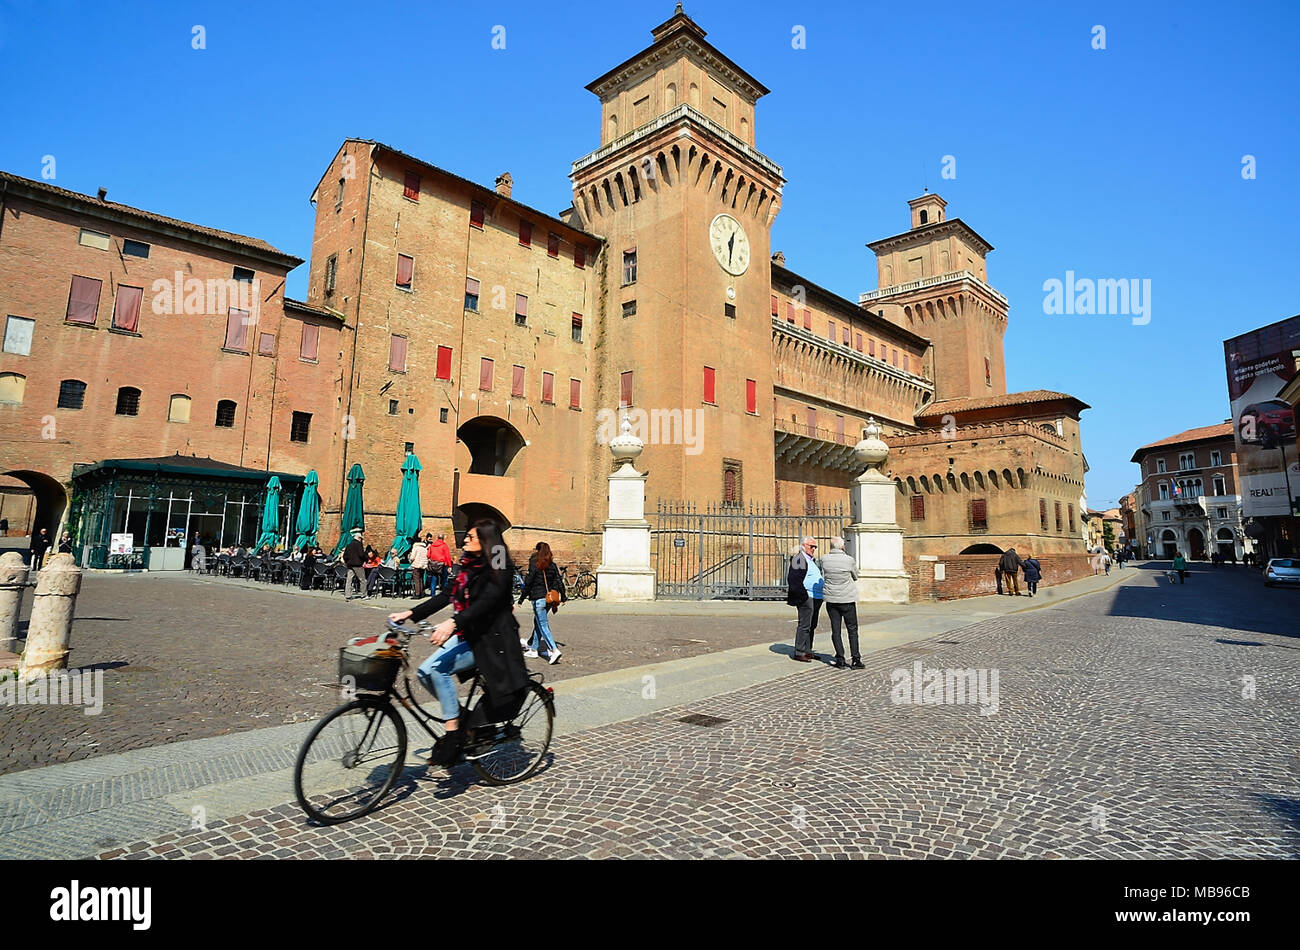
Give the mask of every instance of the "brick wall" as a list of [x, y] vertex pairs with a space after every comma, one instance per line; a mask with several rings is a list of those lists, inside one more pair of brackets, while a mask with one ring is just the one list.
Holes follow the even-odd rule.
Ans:
[[[927, 600], [947, 600], [996, 594], [997, 589], [994, 571], [1001, 555], [962, 555], [932, 561], [906, 557], [904, 566], [911, 578], [911, 600], [915, 602]], [[1043, 567], [1040, 588], [1053, 586], [1095, 574], [1088, 556], [1083, 554], [1063, 554], [1059, 555], [1042, 555], [1037, 558]], [[934, 580], [936, 563], [945, 566], [945, 580]], [[1023, 573], [1019, 579], [1023, 590]]]

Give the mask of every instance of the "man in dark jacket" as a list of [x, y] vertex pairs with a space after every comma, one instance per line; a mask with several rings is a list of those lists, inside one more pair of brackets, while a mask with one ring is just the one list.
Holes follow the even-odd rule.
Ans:
[[815, 608], [820, 608], [821, 598], [814, 598], [808, 583], [810, 569], [814, 573], [814, 583], [820, 583], [820, 572], [814, 560], [817, 545], [812, 537], [805, 537], [791, 559], [787, 580], [788, 584], [787, 604], [797, 608], [798, 618], [794, 648], [791, 659], [801, 662], [809, 662], [816, 657], [812, 650], [813, 636], [816, 621]]
[[351, 589], [353, 578], [357, 580], [357, 597], [364, 597], [366, 590], [366, 579], [364, 566], [366, 559], [366, 553], [363, 534], [359, 532], [353, 535], [353, 539], [345, 548], [342, 555], [342, 560], [348, 572], [345, 577], [345, 599], [352, 599]]
[[39, 570], [43, 562], [45, 555], [52, 543], [47, 528], [42, 527], [32, 540], [30, 546], [32, 570]]
[[1009, 588], [1009, 593], [1014, 596], [1019, 596], [1018, 581], [1018, 575], [1023, 563], [1014, 548], [1009, 548], [1000, 558], [998, 565]]

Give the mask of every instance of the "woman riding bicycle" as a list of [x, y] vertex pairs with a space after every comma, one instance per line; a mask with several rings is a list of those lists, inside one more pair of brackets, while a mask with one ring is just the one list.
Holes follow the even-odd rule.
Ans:
[[505, 721], [513, 715], [512, 703], [518, 700], [529, 682], [513, 612], [512, 580], [514, 569], [496, 523], [481, 519], [468, 531], [464, 544], [464, 553], [451, 587], [412, 609], [389, 614], [389, 620], [397, 624], [408, 619], [420, 621], [451, 603], [454, 615], [433, 629], [429, 640], [438, 649], [418, 668], [418, 678], [439, 700], [447, 733], [435, 745], [431, 764], [448, 765], [456, 761], [465, 742], [459, 718], [461, 709], [454, 675], [479, 667], [488, 706], [495, 711], [489, 721]]

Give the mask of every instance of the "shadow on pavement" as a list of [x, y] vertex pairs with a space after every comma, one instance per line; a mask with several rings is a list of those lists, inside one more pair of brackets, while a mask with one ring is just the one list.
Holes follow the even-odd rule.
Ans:
[[[1215, 567], [1200, 563], [1191, 564], [1185, 583], [1169, 579], [1169, 562], [1149, 562], [1124, 569], [1145, 572], [1151, 578], [1117, 587], [1109, 612], [1112, 616], [1155, 619], [1226, 628], [1244, 633], [1265, 634], [1300, 639], [1300, 598], [1294, 590], [1265, 587], [1260, 572], [1240, 565]], [[1217, 642], [1233, 645], [1267, 645], [1222, 639]]]

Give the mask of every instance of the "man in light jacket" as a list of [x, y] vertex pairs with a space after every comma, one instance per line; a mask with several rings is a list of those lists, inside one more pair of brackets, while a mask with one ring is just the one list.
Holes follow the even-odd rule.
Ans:
[[855, 561], [844, 549], [844, 538], [835, 537], [830, 540], [830, 552], [823, 557], [821, 567], [824, 578], [824, 598], [826, 611], [831, 624], [833, 645], [835, 650], [834, 667], [838, 669], [847, 669], [841, 635], [841, 621], [847, 627], [852, 663], [850, 668], [858, 670], [864, 669], [860, 656], [856, 607], [857, 590], [855, 582], [857, 578]]
[[788, 574], [787, 604], [797, 607], [798, 613], [798, 622], [792, 659], [801, 662], [810, 662], [815, 656], [812, 650], [813, 637], [822, 602], [823, 586], [823, 577], [815, 559], [816, 543], [812, 537], [805, 537], [792, 557]]
[[424, 577], [429, 562], [428, 555], [428, 542], [417, 539], [410, 550], [410, 563], [412, 572], [414, 596], [423, 599], [426, 595], [427, 588]]

